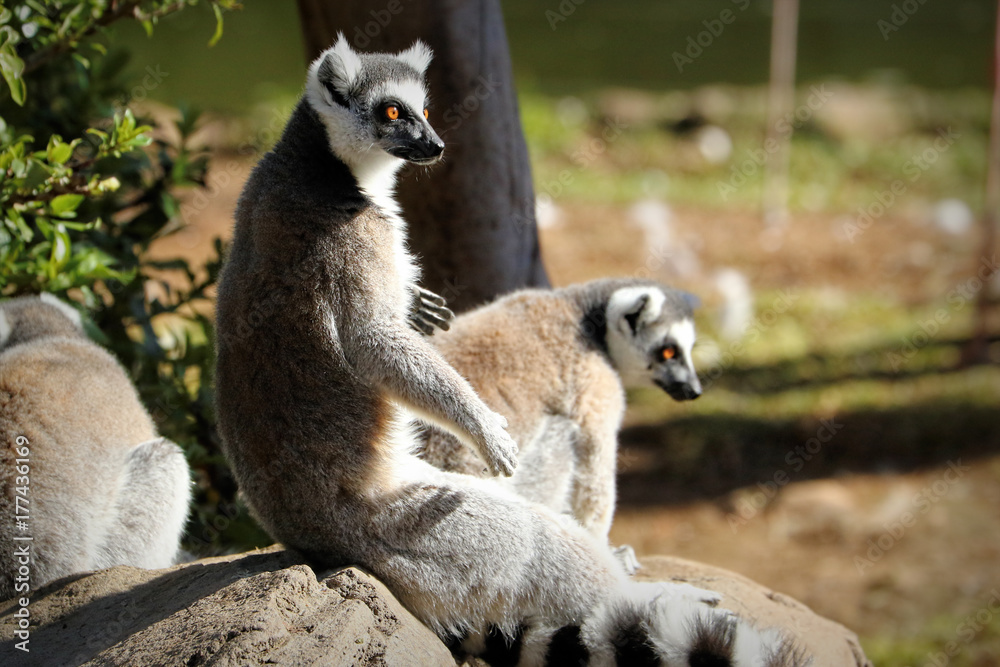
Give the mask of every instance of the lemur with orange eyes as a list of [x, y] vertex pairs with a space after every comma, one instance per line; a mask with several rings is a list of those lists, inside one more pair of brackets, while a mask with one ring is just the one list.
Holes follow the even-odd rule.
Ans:
[[[437, 333], [430, 341], [492, 407], [509, 419], [508, 430], [520, 444], [519, 466], [510, 480], [499, 480], [524, 497], [574, 518], [596, 537], [606, 541], [615, 509], [617, 440], [625, 409], [624, 388], [658, 386], [677, 401], [696, 399], [702, 390], [691, 356], [696, 334], [691, 313], [697, 297], [655, 282], [632, 279], [602, 279], [558, 289], [529, 289], [516, 292], [456, 318], [447, 332]], [[482, 459], [441, 428], [426, 427], [420, 456], [443, 470], [481, 476], [487, 473]], [[616, 549], [630, 573], [639, 565], [630, 547]]]
[[[217, 303], [217, 411], [223, 447], [247, 503], [271, 536], [322, 566], [360, 565], [381, 579], [406, 607], [462, 654], [482, 655], [505, 664], [698, 664], [777, 665], [804, 664], [779, 632], [757, 630], [731, 613], [715, 608], [719, 595], [680, 583], [640, 583], [630, 580], [606, 544], [571, 519], [484, 479], [440, 470], [413, 454], [419, 442], [408, 426], [412, 413], [445, 429], [479, 454], [492, 474], [510, 476], [515, 470], [517, 449], [505, 423], [426, 339], [411, 327], [417, 269], [407, 249], [405, 225], [393, 195], [396, 172], [403, 163], [430, 164], [439, 158], [445, 147], [427, 120], [424, 76], [432, 54], [421, 42], [398, 54], [357, 53], [341, 35], [309, 68], [305, 92], [276, 147], [261, 159], [246, 184], [237, 208], [234, 241], [220, 280]], [[285, 474], [273, 471], [278, 460]]]

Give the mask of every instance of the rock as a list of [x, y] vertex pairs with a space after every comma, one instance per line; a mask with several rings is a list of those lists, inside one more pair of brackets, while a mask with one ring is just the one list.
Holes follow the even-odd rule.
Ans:
[[[336, 666], [367, 665], [455, 665], [452, 655], [441, 641], [398, 603], [381, 583], [356, 568], [345, 568], [319, 578], [299, 557], [278, 547], [265, 550], [204, 560], [159, 571], [122, 567], [65, 578], [42, 589], [32, 597], [30, 651], [15, 664], [38, 665], [218, 665], [222, 666], [316, 664]], [[16, 619], [11, 615], [19, 607], [7, 602], [0, 607], [0, 638], [10, 651]]]
[[[0, 639], [4, 644], [2, 664], [35, 665], [215, 665], [219, 666], [288, 665], [350, 666], [355, 665], [456, 665], [446, 646], [402, 606], [378, 580], [353, 567], [318, 575], [293, 552], [273, 547], [234, 556], [205, 559], [159, 571], [122, 567], [63, 578], [36, 592], [31, 599], [30, 653], [21, 653], [12, 648], [19, 606], [12, 601], [0, 604]], [[684, 581], [724, 593], [723, 606], [754, 619], [763, 627], [779, 626], [793, 632], [816, 657], [816, 666], [868, 666], [852, 632], [813, 613], [803, 605], [730, 572], [674, 558], [658, 557], [644, 560], [640, 578]]]
[[636, 576], [637, 580], [658, 581], [676, 581], [719, 592], [723, 595], [721, 606], [755, 622], [761, 628], [779, 628], [791, 635], [814, 657], [813, 667], [871, 667], [860, 646], [857, 636], [842, 625], [819, 616], [800, 602], [755, 583], [742, 576], [726, 570], [678, 558], [658, 556], [641, 559], [642, 567]]

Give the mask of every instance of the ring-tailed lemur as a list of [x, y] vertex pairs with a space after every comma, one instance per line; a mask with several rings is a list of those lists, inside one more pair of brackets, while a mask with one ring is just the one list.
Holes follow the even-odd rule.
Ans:
[[[237, 208], [235, 235], [218, 291], [217, 410], [224, 449], [248, 504], [271, 536], [323, 565], [359, 564], [378, 576], [416, 616], [445, 638], [459, 638], [464, 651], [478, 654], [516, 646], [521, 665], [539, 665], [566, 657], [568, 650], [594, 666], [633, 656], [676, 664], [695, 654], [743, 664], [778, 664], [792, 650], [776, 635], [759, 633], [728, 613], [711, 608], [719, 596], [683, 584], [631, 583], [609, 550], [576, 523], [483, 479], [440, 471], [413, 454], [417, 437], [407, 430], [404, 406], [442, 426], [478, 451], [493, 474], [512, 474], [517, 448], [505, 430], [506, 423], [407, 321], [417, 271], [406, 248], [404, 225], [392, 196], [395, 172], [404, 161], [426, 164], [440, 157], [444, 145], [427, 121], [423, 78], [431, 53], [421, 42], [397, 55], [355, 53], [342, 36], [310, 66], [305, 92], [274, 149], [263, 157], [247, 182]], [[275, 461], [294, 466], [295, 474], [271, 472]]]
[[[607, 539], [614, 513], [617, 436], [625, 409], [624, 388], [657, 385], [678, 401], [697, 398], [702, 391], [690, 354], [696, 337], [691, 312], [696, 297], [654, 282], [631, 279], [604, 279], [554, 290], [529, 289], [517, 292], [456, 318], [448, 332], [430, 339], [445, 358], [470, 382], [487, 404], [508, 418], [508, 431], [520, 443], [519, 467], [506, 483], [522, 496], [573, 517], [598, 538]], [[425, 430], [421, 457], [443, 470], [483, 476], [483, 461], [443, 430], [432, 427]], [[637, 564], [630, 548], [619, 551], [628, 570], [634, 571]]]
[[[173, 565], [187, 516], [191, 492], [190, 472], [180, 447], [159, 436], [123, 368], [110, 354], [84, 336], [78, 312], [49, 294], [38, 297], [24, 297], [0, 303], [0, 485], [0, 514], [7, 518], [0, 523], [0, 599], [27, 592], [64, 575], [122, 564], [153, 569]], [[28, 577], [21, 571], [28, 543], [31, 555]], [[18, 529], [14, 518], [27, 512], [26, 530]]]

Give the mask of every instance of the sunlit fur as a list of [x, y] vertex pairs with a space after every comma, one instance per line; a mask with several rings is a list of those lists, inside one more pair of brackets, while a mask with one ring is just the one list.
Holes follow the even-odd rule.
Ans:
[[[14, 548], [25, 545], [14, 538], [30, 535], [32, 555], [30, 582], [32, 590], [65, 575], [119, 565], [159, 569], [174, 564], [189, 509], [191, 482], [185, 456], [177, 445], [159, 436], [124, 369], [107, 351], [86, 338], [78, 311], [49, 294], [0, 302], [0, 441], [4, 453], [0, 460], [0, 485], [9, 492], [0, 495], [0, 512], [10, 519], [0, 523], [0, 600], [16, 593], [14, 575], [19, 570]], [[30, 533], [15, 530], [14, 516], [28, 510]], [[29, 504], [15, 504], [15, 488], [28, 488], [24, 496]], [[17, 458], [26, 460], [28, 474], [17, 470]], [[17, 452], [26, 446], [27, 456]]]
[[[495, 644], [488, 637], [531, 636], [536, 648], [519, 659], [522, 665], [544, 664], [548, 657], [539, 650], [563, 627], [602, 628], [605, 609], [635, 609], [628, 622], [648, 621], [654, 634], [660, 606], [682, 620], [727, 615], [710, 607], [717, 595], [677, 585], [635, 586], [607, 547], [573, 520], [527, 500], [489, 480], [440, 471], [412, 454], [414, 439], [400, 426], [405, 409], [432, 419], [476, 450], [493, 474], [512, 474], [516, 447], [504, 428], [507, 420], [491, 410], [439, 353], [407, 324], [412, 265], [406, 249], [403, 221], [392, 198], [392, 178], [400, 162], [389, 151], [434, 159], [443, 150], [414, 96], [430, 54], [419, 45], [399, 55], [354, 53], [342, 38], [310, 67], [305, 93], [276, 147], [261, 160], [247, 182], [237, 208], [234, 241], [220, 280], [217, 302], [217, 412], [224, 450], [248, 505], [271, 536], [322, 566], [359, 565], [376, 575], [420, 619], [451, 644], [485, 652]], [[408, 123], [388, 126], [377, 114], [386, 94], [405, 107]], [[622, 628], [613, 622], [614, 637], [596, 630], [582, 634], [594, 656], [603, 655]]]

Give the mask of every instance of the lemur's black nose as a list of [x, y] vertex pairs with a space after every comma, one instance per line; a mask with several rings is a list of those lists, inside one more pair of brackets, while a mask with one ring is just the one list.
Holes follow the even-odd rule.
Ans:
[[685, 382], [675, 382], [667, 385], [666, 390], [671, 397], [678, 401], [693, 400], [698, 398], [701, 394], [701, 388]]
[[426, 145], [425, 150], [428, 158], [440, 156], [444, 151], [445, 145], [440, 139], [434, 139]]

